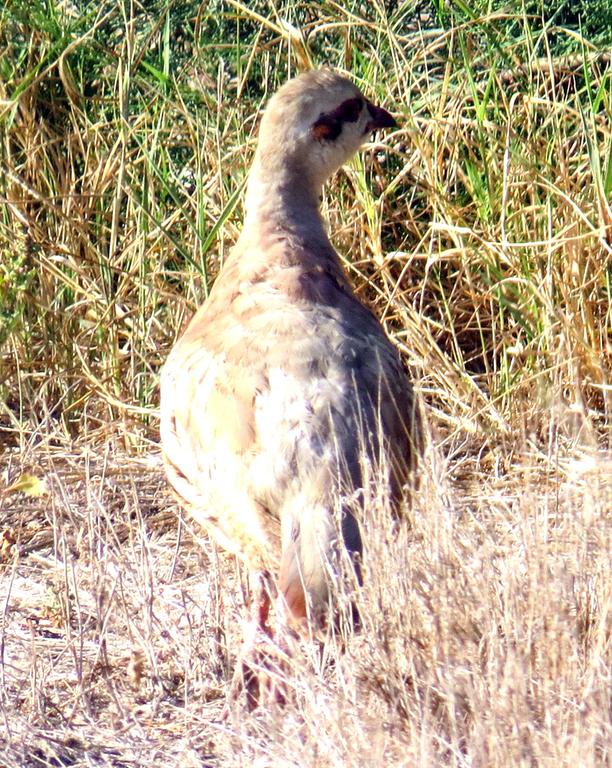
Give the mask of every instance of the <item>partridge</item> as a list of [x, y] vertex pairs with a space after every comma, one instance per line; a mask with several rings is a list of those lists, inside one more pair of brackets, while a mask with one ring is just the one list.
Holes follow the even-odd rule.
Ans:
[[[161, 437], [165, 467], [171, 485], [189, 514], [227, 550], [243, 559], [251, 571], [272, 579], [287, 616], [297, 623], [323, 623], [333, 608], [333, 581], [340, 555], [348, 553], [357, 570], [362, 548], [361, 520], [368, 514], [365, 488], [376, 478], [386, 489], [391, 508], [398, 508], [418, 449], [419, 431], [412, 389], [397, 352], [374, 314], [357, 298], [330, 241], [318, 207], [323, 183], [357, 151], [373, 131], [397, 125], [389, 112], [371, 103], [350, 80], [330, 70], [308, 71], [287, 82], [270, 100], [262, 120], [257, 148], [247, 185], [244, 227], [209, 296], [171, 352], [161, 375]], [[266, 623], [269, 589], [260, 608], [261, 623]]]

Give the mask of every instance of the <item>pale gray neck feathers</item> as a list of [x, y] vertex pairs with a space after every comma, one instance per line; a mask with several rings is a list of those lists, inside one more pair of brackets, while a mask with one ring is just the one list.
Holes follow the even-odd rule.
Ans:
[[326, 230], [319, 208], [322, 183], [314, 182], [303, 168], [294, 168], [288, 163], [263, 164], [257, 156], [248, 180], [245, 204], [245, 217], [243, 234], [250, 235], [256, 233], [263, 225], [298, 234], [307, 234], [310, 240], [319, 239], [328, 242]]

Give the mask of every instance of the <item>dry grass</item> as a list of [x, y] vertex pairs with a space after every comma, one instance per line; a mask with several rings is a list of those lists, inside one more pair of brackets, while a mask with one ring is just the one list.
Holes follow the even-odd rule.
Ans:
[[608, 680], [606, 654], [609, 647], [609, 511], [612, 507], [612, 460], [598, 453], [568, 449], [565, 439], [551, 435], [551, 448], [476, 453], [473, 445], [456, 446], [457, 455], [442, 464], [431, 454], [424, 460], [427, 472], [407, 525], [393, 531], [385, 511], [374, 506], [367, 539], [365, 586], [358, 599], [363, 628], [341, 653], [336, 645], [302, 641], [288, 664], [288, 704], [250, 713], [237, 701], [224, 721], [221, 710], [241, 640], [245, 593], [234, 562], [205, 542], [198, 547], [185, 525], [178, 525], [156, 463], [88, 452], [70, 457], [51, 451], [35, 452], [36, 471], [47, 479], [48, 493], [40, 503], [13, 496], [4, 501], [5, 541], [3, 551], [0, 708], [6, 729], [2, 744], [6, 765], [155, 765], [438, 766], [603, 766], [609, 761]]
[[[456, 9], [441, 21], [372, 3], [284, 4], [277, 14], [263, 2], [194, 8], [180, 2], [151, 14], [111, 3], [89, 16], [68, 2], [29, 16], [13, 2], [0, 17], [0, 38], [7, 52], [0, 66], [0, 394], [0, 766], [76, 765], [437, 766], [603, 766], [611, 762], [609, 717], [611, 442], [611, 77], [609, 54], [583, 39], [572, 57], [558, 56], [553, 43], [568, 33], [528, 17], [482, 16], [467, 23]], [[289, 704], [249, 713], [237, 703], [225, 720], [220, 716], [241, 639], [247, 589], [237, 565], [177, 518], [157, 460], [157, 374], [190, 311], [202, 300], [241, 224], [241, 185], [252, 155], [259, 107], [301, 60], [348, 68], [368, 93], [400, 113], [402, 126], [337, 176], [323, 206], [358, 290], [375, 306], [414, 374], [432, 430], [421, 486], [404, 527], [392, 528], [382, 503], [372, 504], [365, 585], [358, 598], [364, 628], [343, 649], [302, 641], [288, 663]], [[45, 482], [25, 484], [38, 498], [9, 489], [26, 472]]]

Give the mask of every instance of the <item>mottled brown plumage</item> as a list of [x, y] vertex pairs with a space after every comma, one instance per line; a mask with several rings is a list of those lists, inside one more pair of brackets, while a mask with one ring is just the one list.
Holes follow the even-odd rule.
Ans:
[[372, 130], [395, 125], [389, 113], [370, 104], [350, 81], [330, 71], [312, 71], [289, 81], [271, 100], [262, 121], [259, 144], [249, 178], [244, 229], [216, 281], [211, 294], [173, 350], [163, 370], [161, 385], [161, 430], [164, 458], [170, 483], [193, 518], [255, 571], [273, 574], [287, 609], [296, 619], [324, 617], [328, 609], [330, 572], [342, 544], [352, 553], [361, 549], [359, 492], [371, 474], [388, 479], [392, 504], [398, 506], [412, 463], [417, 432], [411, 387], [396, 351], [375, 316], [356, 298], [326, 233], [319, 211], [319, 198], [323, 182], [357, 150]]

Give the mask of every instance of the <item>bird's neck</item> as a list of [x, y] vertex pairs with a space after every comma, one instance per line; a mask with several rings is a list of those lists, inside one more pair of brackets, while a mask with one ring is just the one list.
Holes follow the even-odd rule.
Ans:
[[313, 183], [304, 174], [289, 167], [265, 167], [260, 163], [255, 163], [249, 176], [245, 204], [246, 214], [244, 224], [244, 234], [249, 235], [256, 233], [262, 227], [285, 231], [298, 237], [302, 236], [328, 242], [326, 230], [319, 208], [322, 185]]

